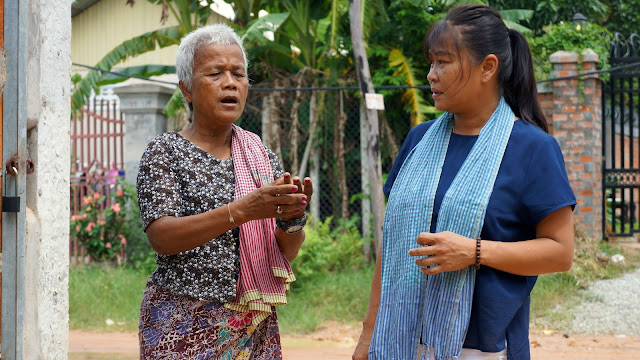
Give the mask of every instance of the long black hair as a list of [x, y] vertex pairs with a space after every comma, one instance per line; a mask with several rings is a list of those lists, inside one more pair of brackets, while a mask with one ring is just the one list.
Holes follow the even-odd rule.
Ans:
[[471, 63], [477, 64], [483, 61], [488, 55], [493, 54], [497, 57], [499, 63], [498, 76], [498, 83], [502, 94], [516, 116], [539, 127], [548, 133], [548, 126], [538, 100], [537, 87], [534, 74], [532, 56], [528, 43], [522, 34], [516, 30], [507, 28], [499, 12], [489, 6], [479, 5], [461, 5], [451, 9], [443, 20], [438, 21], [429, 31], [424, 39], [423, 46], [425, 55], [428, 60], [430, 50], [434, 47], [450, 41], [454, 43], [459, 55], [461, 49], [467, 54]]

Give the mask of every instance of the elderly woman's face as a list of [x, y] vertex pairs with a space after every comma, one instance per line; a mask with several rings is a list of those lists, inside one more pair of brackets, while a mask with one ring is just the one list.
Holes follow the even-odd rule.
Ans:
[[194, 121], [203, 120], [214, 121], [221, 125], [230, 124], [239, 118], [243, 111], [248, 91], [248, 80], [244, 68], [244, 63], [241, 49], [236, 44], [228, 46], [211, 44], [197, 49], [194, 56], [193, 80], [191, 90], [182, 89], [186, 99], [192, 103], [194, 110]]

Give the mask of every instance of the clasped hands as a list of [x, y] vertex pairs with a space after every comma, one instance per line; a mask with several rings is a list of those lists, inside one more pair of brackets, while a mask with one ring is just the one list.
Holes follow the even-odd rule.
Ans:
[[311, 199], [313, 192], [313, 186], [310, 178], [305, 178], [303, 182], [298, 176], [292, 177], [290, 173], [286, 172], [282, 177], [267, 185], [260, 187], [249, 194], [243, 199], [244, 207], [243, 211], [253, 220], [268, 218], [281, 218], [284, 220], [290, 220], [302, 217]]
[[462, 269], [475, 263], [475, 254], [476, 240], [459, 235], [452, 232], [447, 231], [438, 233], [420, 233], [415, 241], [422, 247], [411, 249], [408, 253], [409, 256], [420, 257], [414, 262], [421, 268], [420, 270], [427, 275], [432, 275], [444, 272], [454, 271]]

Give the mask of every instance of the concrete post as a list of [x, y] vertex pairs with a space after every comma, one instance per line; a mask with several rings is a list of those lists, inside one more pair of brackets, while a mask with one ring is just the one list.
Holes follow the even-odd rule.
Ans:
[[[558, 80], [553, 82], [553, 134], [562, 149], [570, 182], [577, 199], [577, 207], [574, 217], [575, 222], [581, 226], [583, 230], [595, 237], [600, 237], [602, 233], [602, 128], [601, 86], [596, 74], [580, 79]], [[579, 54], [563, 51], [559, 51], [551, 55], [550, 60], [554, 67], [554, 76], [559, 77], [574, 75], [578, 72]], [[599, 55], [589, 49], [583, 52], [580, 61], [581, 67], [580, 72], [595, 70]]]
[[113, 89], [120, 99], [120, 108], [125, 117], [124, 163], [125, 167], [125, 179], [134, 184], [136, 183], [139, 161], [148, 143], [156, 136], [167, 131], [167, 118], [162, 112], [174, 92], [174, 88], [148, 83], [134, 84]]

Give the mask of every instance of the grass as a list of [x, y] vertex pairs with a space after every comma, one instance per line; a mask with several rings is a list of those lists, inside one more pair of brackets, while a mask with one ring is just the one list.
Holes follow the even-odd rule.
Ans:
[[[534, 329], [549, 329], [562, 330], [571, 320], [570, 310], [579, 304], [587, 295], [581, 291], [593, 280], [616, 277], [633, 269], [635, 264], [640, 264], [640, 254], [627, 252], [609, 243], [597, 242], [578, 233], [573, 268], [568, 272], [540, 276], [531, 296], [531, 324]], [[133, 269], [91, 266], [70, 269], [70, 325], [71, 329], [110, 331], [137, 331], [140, 301], [149, 275]], [[362, 321], [368, 303], [373, 267], [368, 266], [361, 269], [317, 275], [310, 280], [296, 282], [288, 295], [288, 305], [277, 308], [283, 334], [296, 334], [313, 332], [329, 322], [353, 325]], [[620, 252], [626, 257], [626, 265], [606, 263], [606, 257]], [[106, 319], [110, 319], [116, 324], [107, 326]]]
[[292, 289], [288, 295], [288, 305], [278, 308], [279, 321], [283, 333], [308, 333], [316, 330], [325, 323], [332, 321], [348, 324], [362, 322], [368, 303], [373, 272], [373, 264], [372, 266], [348, 272], [331, 273], [319, 276], [305, 283], [301, 283]]
[[[149, 275], [126, 267], [111, 267], [92, 265], [93, 266], [70, 267], [69, 294], [69, 320], [71, 329], [110, 331], [137, 331], [140, 304], [147, 280]], [[114, 325], [107, 325], [107, 319], [113, 320]]]
[[[104, 331], [137, 331], [140, 302], [149, 275], [127, 268], [118, 268], [94, 266], [70, 268], [70, 328], [74, 329]], [[296, 284], [288, 294], [288, 305], [277, 308], [282, 333], [306, 333], [314, 331], [328, 321], [337, 321], [343, 323], [353, 323], [361, 321], [366, 310], [373, 271], [373, 266], [351, 272], [332, 273], [317, 277], [309, 282]], [[110, 318], [115, 324], [110, 326], [105, 323]]]

